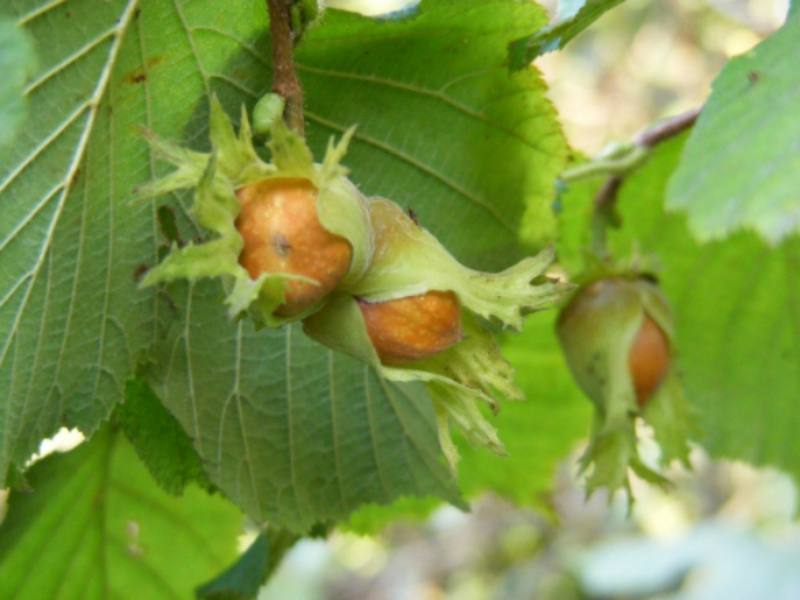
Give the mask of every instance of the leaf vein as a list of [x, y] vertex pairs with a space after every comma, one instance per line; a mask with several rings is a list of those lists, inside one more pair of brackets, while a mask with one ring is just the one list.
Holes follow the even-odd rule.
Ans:
[[17, 225], [0, 243], [0, 252], [2, 252], [8, 244], [16, 238], [16, 237], [34, 218], [64, 186], [66, 184], [62, 182], [52, 188], [43, 198]]
[[[485, 210], [503, 227], [516, 236], [516, 229], [509, 223], [502, 216], [493, 206], [431, 167], [383, 142], [361, 133], [357, 130], [353, 137], [360, 140], [402, 160], [439, 181], [451, 189]], [[307, 111], [304, 113], [308, 119], [335, 130], [344, 133], [347, 128]]]
[[119, 32], [119, 28], [115, 26], [110, 28], [88, 43], [60, 61], [29, 84], [24, 91], [24, 95], [28, 95], [59, 73], [69, 67], [81, 58], [87, 55], [94, 49], [110, 38], [112, 38]]
[[391, 495], [385, 483], [383, 472], [383, 467], [379, 456], [377, 443], [378, 437], [376, 434], [372, 408], [373, 399], [370, 390], [369, 379], [370, 367], [365, 366], [361, 369], [364, 374], [364, 390], [371, 443], [370, 445], [373, 451], [373, 455], [375, 460], [377, 476], [385, 496], [386, 501], [391, 500]]
[[53, 9], [67, 2], [67, 0], [53, 0], [53, 1], [38, 8], [20, 17], [18, 23], [19, 27], [25, 25]]

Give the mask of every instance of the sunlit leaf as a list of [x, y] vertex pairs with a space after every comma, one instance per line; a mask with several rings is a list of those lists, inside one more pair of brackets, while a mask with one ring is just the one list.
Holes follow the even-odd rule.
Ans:
[[4, 600], [103, 600], [108, 599], [193, 600], [195, 587], [218, 572], [236, 557], [236, 541], [242, 525], [241, 513], [235, 506], [218, 495], [210, 495], [195, 486], [189, 487], [182, 498], [172, 497], [157, 486], [121, 433], [104, 428], [97, 432], [91, 441], [65, 454], [52, 454], [29, 470], [28, 477], [32, 490], [12, 492], [9, 498], [9, 511], [0, 529], [0, 598]]
[[771, 245], [800, 232], [800, 155], [798, 151], [800, 124], [796, 109], [800, 96], [800, 70], [797, 66], [800, 55], [797, 40], [800, 35], [800, 11], [795, 10], [782, 28], [745, 55], [731, 60], [713, 84], [713, 91], [686, 146], [684, 157], [667, 189], [667, 208], [685, 211], [691, 231], [699, 241], [717, 240], [742, 230], [753, 230]]

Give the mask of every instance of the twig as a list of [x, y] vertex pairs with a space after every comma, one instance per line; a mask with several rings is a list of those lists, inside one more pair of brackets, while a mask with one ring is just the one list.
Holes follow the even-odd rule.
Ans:
[[614, 175], [609, 177], [594, 198], [591, 227], [592, 243], [592, 249], [597, 255], [602, 256], [606, 254], [606, 233], [609, 228], [615, 228], [619, 226], [619, 216], [616, 210], [616, 201], [618, 193], [624, 181], [624, 177], [620, 175]]
[[650, 149], [670, 138], [675, 136], [692, 127], [693, 127], [703, 107], [699, 107], [684, 113], [676, 116], [660, 123], [648, 129], [637, 135], [634, 139], [634, 143], [639, 146]]
[[572, 170], [572, 174], [565, 173], [563, 179], [574, 181], [588, 177], [604, 174], [609, 177], [594, 197], [594, 206], [592, 222], [592, 243], [595, 253], [602, 256], [606, 251], [606, 230], [620, 226], [619, 216], [616, 210], [617, 197], [627, 175], [647, 160], [654, 148], [661, 143], [680, 134], [694, 125], [703, 107], [692, 110], [660, 123], [635, 136], [632, 143], [619, 154], [577, 167]]
[[594, 199], [594, 210], [599, 211], [604, 210], [612, 206], [624, 180], [623, 176], [615, 175], [608, 178], [603, 186], [597, 193]]
[[291, 0], [266, 0], [269, 14], [272, 49], [272, 59], [274, 75], [272, 91], [286, 99], [286, 105], [284, 117], [290, 128], [300, 135], [304, 136], [303, 97], [303, 91], [296, 72], [293, 57], [294, 42], [291, 24]]
[[626, 176], [631, 170], [649, 157], [650, 151], [659, 144], [680, 134], [694, 125], [703, 107], [699, 107], [662, 122], [636, 135], [633, 141], [634, 151], [630, 153], [637, 156], [637, 161], [627, 161], [635, 164], [628, 164], [626, 170], [611, 174], [606, 182], [596, 195], [594, 200], [595, 210], [610, 213], [613, 209], [617, 196]]
[[569, 183], [599, 176], [624, 176], [646, 161], [654, 147], [692, 127], [698, 118], [701, 108], [697, 108], [660, 123], [638, 134], [631, 143], [621, 146], [609, 155], [602, 155], [598, 158], [565, 171], [561, 177], [562, 181]]

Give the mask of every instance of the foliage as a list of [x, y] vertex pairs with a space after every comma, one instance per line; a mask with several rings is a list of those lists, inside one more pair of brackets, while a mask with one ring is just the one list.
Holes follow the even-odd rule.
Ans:
[[800, 123], [795, 117], [795, 101], [800, 91], [800, 74], [796, 66], [795, 44], [800, 30], [800, 10], [794, 10], [782, 29], [744, 55], [731, 60], [714, 83], [714, 89], [686, 148], [684, 161], [677, 169], [667, 191], [667, 208], [686, 210], [692, 234], [700, 241], [717, 240], [743, 229], [753, 230], [769, 243], [775, 245], [800, 231], [800, 202], [796, 193], [797, 174], [800, 166], [797, 150]]
[[[800, 415], [795, 407], [800, 388], [796, 376], [800, 359], [798, 304], [800, 300], [798, 238], [794, 236], [774, 250], [752, 233], [739, 233], [720, 241], [700, 245], [691, 235], [684, 215], [665, 213], [663, 206], [665, 187], [680, 161], [685, 135], [658, 147], [648, 163], [624, 183], [618, 201], [622, 228], [611, 234], [609, 242], [615, 252], [628, 253], [634, 244], [655, 256], [662, 267], [657, 274], [663, 290], [671, 300], [675, 314], [676, 337], [679, 345], [679, 364], [688, 394], [696, 409], [702, 445], [715, 456], [740, 459], [763, 465], [775, 465], [800, 477], [800, 455], [791, 440]], [[564, 253], [577, 263], [581, 234], [587, 232], [590, 216], [584, 209], [599, 185], [593, 182], [577, 185], [562, 200], [565, 210]]]
[[186, 489], [183, 497], [175, 497], [160, 489], [137, 458], [133, 449], [118, 429], [105, 426], [94, 435], [91, 441], [66, 454], [52, 454], [34, 465], [27, 474], [31, 489], [11, 492], [9, 514], [0, 529], [0, 598], [19, 600], [63, 599], [80, 597], [88, 600], [112, 597], [166, 599], [190, 597], [193, 588], [223, 568], [236, 554], [236, 536], [241, 528], [241, 517], [237, 508], [218, 495], [209, 495], [195, 485]]
[[[458, 483], [452, 478], [437, 443], [435, 411], [422, 384], [386, 381], [380, 372], [306, 338], [298, 324], [258, 331], [249, 321], [228, 319], [221, 284], [207, 280], [139, 289], [143, 273], [162, 259], [168, 248], [206, 239], [186, 193], [177, 191], [149, 202], [130, 202], [135, 188], [168, 172], [146, 144], [141, 128], [207, 153], [210, 98], [216, 95], [229, 118], [251, 110], [272, 85], [271, 40], [263, 4], [142, 0], [9, 1], [0, 16], [0, 56], [12, 66], [0, 89], [0, 128], [13, 142], [0, 157], [0, 474], [11, 484], [41, 441], [63, 426], [78, 427], [91, 441], [68, 454], [46, 457], [25, 473], [33, 492], [13, 491], [0, 533], [0, 598], [104, 597], [148, 589], [148, 597], [190, 598], [200, 584], [200, 596], [250, 598], [288, 546], [300, 536], [344, 522], [358, 531], [373, 531], [403, 515], [423, 515], [443, 500], [466, 509], [465, 498], [490, 489], [522, 505], [545, 506], [555, 464], [587, 433], [591, 408], [571, 379], [553, 333], [554, 311], [530, 315], [521, 336], [504, 335], [501, 343], [527, 401], [506, 404], [491, 420], [510, 455], [503, 460], [457, 439], [462, 458]], [[598, 226], [593, 200], [604, 181], [571, 182], [556, 196], [556, 184], [570, 153], [532, 57], [567, 43], [619, 0], [564, 2], [559, 22], [549, 28], [538, 4], [508, 0], [424, 0], [416, 10], [377, 20], [329, 9], [305, 31], [294, 55], [304, 90], [307, 143], [319, 161], [330, 139], [358, 125], [343, 163], [365, 196], [384, 196], [410, 209], [453, 255], [471, 268], [496, 271], [555, 243], [560, 276], [576, 277]], [[620, 227], [607, 233], [607, 249], [616, 257], [630, 256], [634, 245], [659, 259], [661, 288], [673, 305], [680, 367], [687, 396], [697, 410], [700, 442], [714, 454], [778, 466], [800, 477], [800, 452], [792, 439], [799, 424], [800, 262], [793, 142], [800, 120], [788, 108], [796, 85], [795, 10], [786, 27], [723, 71], [695, 132], [641, 151], [619, 176], [624, 180], [616, 202]], [[242, 511], [268, 531], [233, 565]], [[20, 89], [34, 118], [21, 119]], [[663, 212], [665, 193], [670, 208], [686, 209], [687, 215]], [[23, 38], [28, 35], [35, 45], [36, 65]]]

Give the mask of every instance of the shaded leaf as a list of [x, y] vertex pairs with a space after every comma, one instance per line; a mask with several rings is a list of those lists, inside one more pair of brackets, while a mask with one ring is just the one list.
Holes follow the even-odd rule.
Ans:
[[796, 109], [800, 96], [800, 71], [797, 67], [800, 54], [796, 41], [800, 35], [800, 11], [794, 10], [782, 28], [745, 55], [732, 59], [713, 83], [713, 91], [686, 145], [684, 156], [667, 189], [667, 208], [686, 212], [691, 231], [699, 241], [722, 239], [741, 229], [753, 230], [770, 244], [776, 244], [800, 231], [800, 155], [799, 151], [800, 123]]
[[10, 493], [8, 515], [0, 528], [0, 598], [11, 600], [121, 599], [192, 600], [194, 586], [215, 573], [236, 556], [236, 540], [241, 528], [241, 513], [236, 507], [218, 496], [211, 496], [196, 487], [188, 487], [182, 499], [169, 496], [155, 484], [131, 447], [120, 433], [103, 428], [90, 441], [65, 454], [53, 454], [36, 463], [27, 474], [33, 491]]
[[[125, 383], [145, 350], [162, 334], [160, 327], [171, 317], [168, 298], [136, 291], [140, 271], [155, 262], [161, 240], [153, 205], [126, 203], [134, 184], [156, 173], [139, 125], [156, 126], [168, 135], [181, 135], [194, 110], [187, 98], [201, 96], [206, 88], [200, 71], [191, 72], [192, 48], [175, 7], [129, 1], [46, 3], [21, 0], [4, 4], [38, 43], [39, 65], [27, 92], [31, 113], [36, 115], [0, 166], [0, 263], [0, 473], [10, 461], [23, 464], [41, 441], [62, 426], [77, 427], [90, 436], [124, 395]], [[153, 75], [161, 67], [170, 83]]]
[[192, 442], [174, 416], [170, 414], [146, 382], [140, 379], [131, 379], [126, 383], [125, 400], [117, 409], [115, 415], [128, 440], [132, 443], [139, 457], [144, 463], [157, 483], [170, 494], [180, 495], [189, 483], [195, 483], [211, 491], [213, 487], [209, 481], [199, 456], [193, 446]]
[[268, 532], [260, 534], [238, 560], [215, 579], [197, 589], [197, 598], [211, 600], [255, 600], [261, 587], [267, 580], [287, 550], [298, 540], [298, 536], [281, 531], [274, 532], [271, 528]]
[[151, 376], [157, 393], [194, 441], [212, 481], [258, 522], [275, 523], [295, 532], [306, 533], [316, 522], [342, 519], [364, 502], [387, 503], [402, 495], [433, 495], [460, 503], [453, 479], [441, 458], [431, 404], [421, 384], [394, 384], [381, 379], [370, 367], [318, 345], [302, 334], [299, 324], [256, 332], [249, 320], [231, 324], [217, 302], [222, 290], [216, 282], [204, 281], [195, 285], [177, 284], [169, 288], [177, 302], [186, 307], [186, 328], [174, 327], [166, 343], [159, 346]]
[[[15, 0], [8, 8], [41, 45], [40, 63], [29, 97], [36, 120], [0, 170], [0, 262], [0, 473], [13, 461], [22, 465], [41, 439], [67, 424], [90, 434], [124, 397], [126, 380], [150, 357], [162, 362], [149, 375], [158, 394], [192, 439], [212, 481], [258, 520], [278, 520], [297, 530], [346, 514], [364, 501], [386, 502], [405, 494], [435, 495], [458, 502], [455, 488], [439, 458], [429, 401], [418, 389], [387, 386], [362, 367], [313, 345], [294, 330], [260, 333], [224, 317], [220, 289], [207, 285], [139, 291], [138, 280], [163, 255], [164, 235], [187, 243], [203, 235], [185, 209], [187, 196], [175, 195], [149, 203], [129, 204], [132, 189], [167, 170], [149, 153], [139, 127], [207, 151], [208, 97], [216, 93], [231, 116], [252, 105], [271, 85], [266, 15], [247, 3], [229, 3], [223, 11], [211, 0], [184, 3], [120, 0], [40, 4], [29, 0]], [[563, 166], [566, 147], [540, 77], [533, 69], [508, 77], [505, 44], [545, 18], [537, 5], [506, 0], [426, 0], [415, 18], [385, 23], [331, 10], [306, 35], [297, 56], [305, 89], [309, 140], [316, 156], [321, 157], [330, 135], [360, 125], [345, 162], [366, 193], [385, 195], [415, 208], [421, 219], [462, 260], [476, 268], [506, 268], [524, 253], [518, 235], [522, 229], [529, 243], [540, 245], [553, 234], [552, 181]], [[158, 211], [162, 204], [174, 209], [175, 221], [164, 233]], [[347, 460], [336, 473], [333, 447]]]
[[264, 577], [269, 560], [269, 542], [266, 534], [260, 534], [245, 552], [234, 564], [213, 580], [197, 589], [197, 597], [212, 600], [250, 600], [256, 597], [259, 589], [263, 583]]
[[566, 161], [566, 146], [539, 73], [533, 68], [508, 76], [506, 45], [514, 38], [546, 23], [545, 12], [534, 3], [503, 0], [424, 0], [413, 18], [397, 21], [376, 21], [349, 13], [328, 10], [320, 27], [311, 31], [297, 52], [298, 68], [305, 90], [308, 141], [321, 149], [331, 134], [341, 135], [351, 124], [359, 125], [344, 163], [351, 168], [351, 178], [367, 196], [378, 195], [414, 209], [421, 221], [460, 261], [473, 268], [491, 270], [504, 269], [523, 256], [517, 233], [522, 230], [528, 243], [541, 247], [552, 239], [556, 223], [550, 207], [554, 192], [553, 183]]

